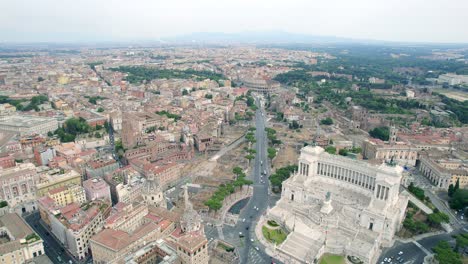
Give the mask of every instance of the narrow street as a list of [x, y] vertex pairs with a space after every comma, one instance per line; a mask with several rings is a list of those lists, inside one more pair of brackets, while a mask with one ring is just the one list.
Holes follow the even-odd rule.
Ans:
[[57, 263], [77, 263], [63, 248], [56, 239], [52, 237], [52, 234], [41, 225], [39, 212], [33, 212], [35, 213], [28, 214], [23, 216], [25, 220], [44, 241], [44, 248], [46, 255], [50, 258], [52, 262]]

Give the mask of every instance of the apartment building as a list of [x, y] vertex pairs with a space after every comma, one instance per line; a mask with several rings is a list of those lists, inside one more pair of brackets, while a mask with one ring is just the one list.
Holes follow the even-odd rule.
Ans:
[[72, 203], [62, 207], [56, 204], [54, 200], [47, 196], [43, 196], [38, 201], [41, 218], [46, 224], [52, 233], [64, 246], [73, 256], [79, 259], [83, 259], [90, 254], [89, 245], [89, 239], [101, 230], [104, 224], [103, 215], [106, 208], [108, 208], [108, 204], [102, 203], [88, 203], [81, 206], [77, 203]]

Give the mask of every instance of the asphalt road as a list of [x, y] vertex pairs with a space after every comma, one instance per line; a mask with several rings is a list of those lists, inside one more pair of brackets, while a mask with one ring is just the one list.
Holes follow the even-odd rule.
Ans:
[[[427, 252], [433, 254], [432, 248], [433, 248], [441, 241], [447, 241], [451, 245], [455, 246], [456, 242], [452, 236], [460, 233], [462, 231], [458, 230], [451, 233], [440, 234], [420, 239], [419, 240], [406, 243], [403, 243], [396, 241], [393, 247], [386, 249], [384, 249], [377, 263], [381, 263], [386, 258], [393, 257], [395, 258], [399, 256], [398, 254], [400, 251], [404, 253], [400, 256], [404, 259], [401, 263], [408, 264], [418, 264], [423, 263], [424, 258]], [[400, 263], [393, 260], [392, 263]], [[388, 264], [388, 262], [385, 263]]]
[[[269, 184], [268, 175], [270, 175], [270, 169], [267, 157], [267, 139], [265, 131], [265, 116], [258, 100], [257, 101], [258, 110], [255, 115], [255, 133], [256, 141], [255, 146], [256, 152], [256, 156], [253, 162], [253, 168], [249, 177], [254, 182], [253, 187], [253, 195], [247, 204], [240, 213], [239, 220], [236, 226], [232, 227], [227, 226], [223, 227], [223, 234], [233, 234], [239, 238], [240, 246], [239, 250], [241, 263], [270, 263], [273, 261], [278, 264], [279, 261], [274, 260], [268, 255], [265, 252], [255, 235], [255, 226], [261, 214], [265, 212], [269, 205]], [[260, 176], [265, 170], [267, 175]]]

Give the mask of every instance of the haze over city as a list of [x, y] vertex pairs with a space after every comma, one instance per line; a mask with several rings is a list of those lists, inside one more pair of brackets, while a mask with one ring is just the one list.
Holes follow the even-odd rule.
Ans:
[[19, 0], [1, 2], [0, 13], [0, 264], [385, 264], [463, 264], [468, 262], [468, 0], [337, 0], [315, 1], [239, 0], [235, 1], [209, 0], [114, 0]]
[[320, 1], [298, 0], [289, 1], [271, 0], [255, 0], [222, 1], [210, 0], [193, 1], [187, 0], [159, 1], [146, 0], [130, 1], [123, 0], [111, 1], [84, 0], [80, 1], [34, 0], [20, 0], [16, 1], [3, 1], [0, 19], [0, 42], [84, 42], [117, 41], [152, 41], [182, 35], [201, 32], [220, 32], [227, 33], [276, 31], [321, 36], [331, 36], [354, 39], [414, 42], [468, 43], [466, 15], [468, 11], [468, 2], [463, 0], [407, 0], [357, 0], [353, 1], [341, 0]]

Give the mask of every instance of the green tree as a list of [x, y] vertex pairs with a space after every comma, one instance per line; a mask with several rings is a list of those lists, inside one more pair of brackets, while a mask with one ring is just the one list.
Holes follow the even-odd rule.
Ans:
[[340, 149], [338, 153], [340, 154], [338, 155], [347, 156], [349, 152], [348, 150], [343, 148], [344, 149]]
[[368, 132], [371, 137], [380, 139], [384, 141], [388, 141], [389, 139], [389, 128], [387, 127], [378, 127]]
[[115, 142], [115, 147], [114, 145], [115, 151], [118, 155], [121, 158], [123, 155], [125, 151], [124, 146], [123, 148], [122, 140], [120, 139], [116, 141]]
[[454, 236], [456, 240], [456, 247], [457, 251], [458, 251], [467, 247], [468, 245], [468, 233], [464, 233]]
[[100, 107], [97, 109], [97, 112], [101, 112], [99, 113], [104, 112], [104, 108]]
[[457, 252], [453, 251], [449, 243], [448, 242], [443, 240], [438, 243], [433, 249], [435, 253], [435, 259], [439, 261], [439, 263], [456, 264], [462, 264], [462, 261], [460, 256]]
[[255, 156], [251, 154], [246, 155], [245, 158], [250, 162], [253, 158], [254, 160]]
[[298, 167], [295, 165], [290, 165], [278, 169], [274, 172], [276, 173], [271, 174], [269, 178], [271, 183], [273, 187], [273, 191], [276, 192], [281, 192], [282, 186], [282, 182], [287, 179], [288, 179], [293, 172], [297, 170]]
[[238, 176], [242, 174], [243, 174], [243, 170], [238, 166], [234, 167], [232, 171], [233, 171], [234, 174]]
[[449, 221], [449, 216], [442, 212], [438, 211], [431, 214], [429, 214], [427, 219], [431, 226], [436, 227], [441, 227], [439, 226], [443, 223], [448, 223]]
[[468, 206], [468, 189], [459, 189], [455, 191], [449, 202], [451, 208], [458, 210], [464, 209], [464, 208]]
[[336, 148], [333, 146], [327, 146], [325, 149], [326, 152], [330, 154], [336, 154]]
[[320, 123], [320, 124], [325, 125], [331, 125], [333, 124], [333, 120], [329, 117], [326, 118], [321, 120]]
[[211, 94], [206, 94], [205, 97], [207, 99], [212, 99], [213, 97], [213, 95]]
[[454, 187], [454, 191], [456, 191], [460, 189], [460, 186], [459, 179], [458, 177], [456, 183]]
[[294, 120], [290, 123], [289, 124], [289, 128], [292, 129], [296, 129], [300, 128], [300, 127], [299, 123], [295, 120]]
[[283, 121], [284, 119], [284, 113], [280, 112], [277, 112], [276, 115], [276, 120], [279, 121]]
[[423, 201], [425, 200], [425, 195], [424, 190], [418, 187], [414, 186], [414, 184], [412, 181], [408, 187], [408, 190], [415, 196], [420, 200]]
[[185, 89], [182, 91], [182, 95], [188, 95], [189, 92]]
[[104, 124], [104, 127], [106, 131], [108, 131], [110, 127], [110, 123], [106, 120]]
[[454, 186], [453, 184], [450, 184], [448, 188], [448, 196], [451, 197], [452, 197], [455, 191]]
[[222, 202], [216, 199], [210, 198], [209, 200], [205, 201], [205, 203], [204, 204], [209, 207], [210, 211], [211, 210], [217, 211], [222, 208]]
[[269, 147], [267, 150], [268, 154], [268, 158], [271, 160], [273, 160], [275, 157], [277, 153], [276, 149], [274, 148]]
[[256, 154], [256, 150], [254, 149], [249, 149], [246, 151], [250, 154]]

